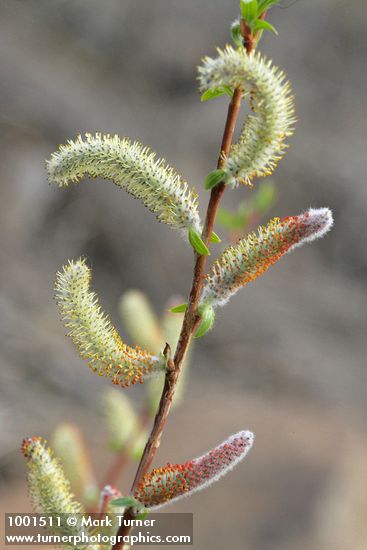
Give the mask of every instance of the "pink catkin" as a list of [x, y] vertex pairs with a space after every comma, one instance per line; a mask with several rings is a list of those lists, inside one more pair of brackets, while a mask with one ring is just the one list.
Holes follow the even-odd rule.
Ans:
[[252, 433], [247, 431], [242, 431], [230, 437], [220, 445], [202, 456], [181, 464], [172, 465], [168, 463], [165, 467], [158, 468], [145, 475], [134, 496], [147, 508], [157, 508], [169, 501], [175, 500], [188, 494], [202, 489], [216, 481], [230, 470], [245, 457], [252, 445], [254, 437]]

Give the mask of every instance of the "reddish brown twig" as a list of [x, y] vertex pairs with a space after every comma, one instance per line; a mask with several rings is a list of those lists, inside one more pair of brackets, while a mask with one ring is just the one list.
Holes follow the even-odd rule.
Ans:
[[[161, 438], [172, 403], [177, 383], [186, 354], [193, 336], [200, 320], [197, 312], [204, 278], [207, 257], [195, 254], [195, 260], [193, 280], [189, 298], [188, 306], [184, 318], [179, 340], [173, 360], [169, 358], [164, 387], [152, 430], [147, 443], [130, 492], [134, 494], [142, 479], [149, 469], [160, 444]], [[228, 156], [233, 139], [233, 135], [241, 104], [242, 90], [238, 87], [234, 92], [228, 110], [218, 163], [219, 168], [223, 161], [223, 157]], [[202, 238], [205, 243], [209, 245], [211, 236], [220, 202], [225, 189], [225, 183], [223, 182], [212, 189], [207, 209]], [[243, 34], [246, 51], [250, 53], [254, 46], [254, 41], [248, 26], [241, 25], [241, 30]], [[117, 541], [121, 540], [131, 531], [131, 526], [122, 524], [117, 533]], [[134, 519], [134, 511], [130, 508], [124, 512], [124, 519]], [[116, 542], [112, 550], [123, 550], [123, 542]]]
[[[184, 318], [180, 336], [173, 361], [169, 361], [162, 395], [152, 431], [136, 474], [132, 489], [133, 493], [136, 489], [143, 475], [148, 471], [160, 442], [161, 435], [170, 409], [181, 368], [192, 337], [199, 321], [197, 311], [205, 272], [206, 256], [196, 255], [193, 281], [189, 299], [189, 304]], [[222, 144], [221, 153], [228, 154], [232, 141], [235, 124], [238, 116], [242, 95], [241, 90], [235, 90], [228, 112], [227, 120]], [[222, 183], [212, 190], [202, 236], [204, 241], [208, 246], [213, 228], [220, 200], [226, 185]], [[222, 159], [222, 154], [217, 164], [220, 166]]]

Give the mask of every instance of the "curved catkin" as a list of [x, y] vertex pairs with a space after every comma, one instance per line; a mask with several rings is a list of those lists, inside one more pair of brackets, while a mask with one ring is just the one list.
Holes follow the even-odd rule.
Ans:
[[66, 187], [70, 181], [76, 183], [84, 176], [96, 177], [111, 180], [119, 187], [123, 188], [134, 197], [141, 200], [146, 207], [155, 214], [158, 220], [178, 229], [187, 230], [193, 229], [201, 233], [201, 223], [197, 208], [197, 194], [188, 188], [188, 184], [176, 173], [174, 169], [166, 165], [163, 159], [157, 159], [155, 154], [148, 148], [137, 142], [132, 142], [128, 139], [122, 139], [116, 136], [97, 134], [96, 135], [86, 134], [84, 138], [79, 135], [75, 141], [68, 141], [66, 145], [61, 145], [58, 151], [54, 153], [47, 162], [48, 179], [60, 187]]
[[[54, 457], [51, 451], [47, 446], [46, 442], [39, 437], [26, 438], [22, 443], [21, 450], [27, 461], [28, 473], [28, 482], [29, 492], [35, 512], [43, 513], [55, 518], [60, 517], [63, 519], [63, 514], [73, 516], [85, 513], [80, 503], [76, 501], [74, 496], [71, 492], [69, 481], [65, 477], [64, 473], [59, 461]], [[60, 526], [58, 521], [53, 521], [52, 533], [56, 535], [75, 536], [81, 535], [81, 529], [77, 526], [68, 525], [66, 521], [62, 521]], [[74, 546], [78, 550], [84, 550], [87, 548], [90, 550], [96, 550], [97, 546], [87, 546], [85, 544]]]
[[27, 459], [29, 491], [35, 510], [51, 514], [56, 513], [75, 514], [79, 514], [83, 512], [82, 506], [75, 500], [74, 496], [71, 492], [70, 485], [63, 472], [60, 462], [53, 456], [51, 451], [47, 446], [46, 442], [39, 437], [35, 437], [25, 439], [22, 444], [21, 450], [25, 458]]
[[253, 445], [254, 435], [248, 431], [242, 431], [231, 436], [221, 444], [202, 456], [181, 464], [172, 465], [168, 464], [164, 467], [156, 469], [144, 476], [134, 495], [137, 500], [142, 503], [144, 507], [151, 509], [157, 509], [169, 502], [203, 489], [218, 480], [236, 466], [247, 454]]
[[214, 264], [205, 284], [202, 297], [202, 303], [216, 306], [225, 304], [231, 296], [237, 292], [239, 288], [254, 280], [265, 272], [270, 266], [278, 261], [283, 255], [297, 247], [324, 236], [333, 225], [332, 213], [327, 207], [318, 209], [310, 209], [301, 215], [287, 217], [283, 219], [275, 218], [269, 222], [267, 226], [258, 228], [258, 233], [252, 233], [246, 238], [239, 241], [237, 245], [228, 247], [221, 256]]
[[152, 355], [138, 347], [132, 348], [125, 345], [105, 314], [101, 310], [97, 297], [94, 293], [89, 291], [91, 272], [84, 259], [80, 259], [76, 261], [70, 261], [57, 275], [55, 288], [56, 292], [56, 300], [59, 307], [64, 325], [69, 329], [69, 335], [80, 353], [82, 358], [87, 360], [92, 370], [100, 375], [111, 379], [113, 383], [124, 387], [134, 384], [144, 378], [165, 368], [163, 359]]
[[294, 115], [294, 103], [289, 83], [285, 81], [285, 74], [258, 53], [247, 54], [244, 48], [235, 49], [228, 45], [224, 50], [218, 50], [218, 57], [214, 59], [206, 57], [199, 69], [199, 82], [201, 91], [223, 86], [239, 87], [245, 92], [250, 92], [250, 104], [254, 115], [247, 117], [238, 142], [232, 146], [228, 158], [223, 158], [223, 164], [222, 168], [227, 174], [226, 183], [234, 187], [240, 182], [250, 185], [254, 177], [259, 177], [271, 174], [286, 148], [285, 139], [293, 133]]

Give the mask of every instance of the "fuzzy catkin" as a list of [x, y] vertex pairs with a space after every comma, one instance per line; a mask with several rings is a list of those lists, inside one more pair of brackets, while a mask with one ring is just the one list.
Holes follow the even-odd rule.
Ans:
[[71, 492], [70, 485], [64, 474], [59, 460], [53, 457], [51, 450], [48, 448], [46, 442], [39, 437], [24, 439], [21, 449], [24, 456], [27, 460], [29, 489], [33, 504], [37, 511], [53, 514], [54, 513], [78, 514], [83, 512], [82, 506], [75, 499]]
[[282, 219], [274, 218], [264, 227], [260, 227], [257, 233], [252, 233], [246, 238], [239, 241], [237, 245], [228, 247], [214, 264], [210, 273], [207, 278], [200, 303], [216, 306], [225, 304], [231, 296], [237, 292], [244, 285], [254, 280], [265, 272], [286, 253], [303, 244], [324, 236], [332, 226], [333, 220], [331, 211], [327, 208], [319, 209], [310, 209], [301, 215], [287, 217]]
[[136, 413], [132, 403], [129, 398], [125, 393], [113, 388], [109, 388], [105, 393], [103, 397], [103, 409], [105, 424], [110, 436], [110, 445], [112, 450], [119, 452], [123, 450], [125, 446], [140, 429], [140, 424]]
[[155, 153], [138, 142], [131, 142], [128, 138], [122, 139], [116, 135], [100, 134], [79, 136], [75, 141], [69, 140], [66, 145], [61, 145], [47, 162], [47, 166], [49, 181], [61, 187], [68, 186], [69, 181], [76, 183], [85, 175], [111, 180], [119, 187], [123, 188], [134, 197], [141, 200], [150, 211], [156, 214], [157, 219], [172, 227], [183, 230], [193, 229], [197, 232], [201, 233], [201, 223], [197, 208], [197, 195], [179, 175], [161, 159], [157, 159]]
[[239, 87], [245, 92], [250, 92], [250, 104], [254, 115], [247, 117], [240, 136], [238, 142], [232, 146], [228, 158], [223, 157], [221, 167], [226, 174], [226, 181], [228, 185], [235, 186], [240, 182], [250, 185], [254, 177], [259, 177], [271, 174], [286, 148], [285, 139], [293, 133], [294, 115], [294, 103], [289, 82], [285, 82], [285, 74], [258, 53], [247, 54], [244, 48], [235, 49], [228, 45], [224, 50], [218, 49], [218, 57], [214, 58], [205, 57], [199, 69], [199, 83], [201, 91], [224, 86]]
[[76, 261], [70, 261], [57, 275], [55, 288], [56, 292], [56, 300], [59, 307], [64, 325], [69, 329], [69, 335], [77, 348], [82, 358], [87, 360], [90, 368], [101, 376], [111, 379], [113, 383], [124, 387], [138, 382], [142, 382], [145, 377], [160, 371], [164, 369], [164, 359], [154, 356], [138, 347], [134, 348], [129, 347], [123, 343], [119, 335], [106, 315], [102, 312], [96, 295], [89, 291], [91, 272], [84, 259], [80, 259]]
[[204, 455], [181, 464], [172, 465], [168, 463], [165, 467], [157, 468], [144, 476], [135, 493], [134, 497], [148, 509], [157, 509], [169, 502], [193, 493], [209, 486], [226, 474], [238, 464], [247, 454], [253, 445], [254, 435], [248, 431], [241, 431], [231, 436], [221, 444]]
[[57, 426], [53, 434], [51, 442], [52, 449], [63, 465], [63, 469], [67, 477], [71, 484], [72, 489], [85, 500], [92, 503], [98, 495], [98, 486], [93, 474], [93, 470], [81, 431], [76, 425], [67, 422], [63, 422]]
[[[28, 482], [29, 492], [35, 512], [43, 513], [56, 518], [61, 518], [61, 526], [56, 519], [53, 523], [52, 530], [52, 534], [62, 536], [79, 536], [81, 533], [81, 527], [69, 525], [66, 521], [66, 516], [77, 516], [84, 513], [83, 507], [75, 498], [71, 491], [69, 482], [66, 478], [60, 463], [53, 455], [51, 451], [47, 446], [46, 442], [39, 437], [35, 437], [25, 439], [22, 444], [21, 450], [27, 461], [28, 473]], [[77, 550], [98, 550], [99, 546], [79, 544], [73, 547]], [[70, 548], [70, 546], [63, 545], [64, 548]]]

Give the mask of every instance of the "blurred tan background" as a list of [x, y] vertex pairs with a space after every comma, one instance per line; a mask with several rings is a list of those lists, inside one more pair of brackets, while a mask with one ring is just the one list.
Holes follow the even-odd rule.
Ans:
[[[286, 258], [253, 285], [249, 286], [219, 312], [214, 331], [196, 344], [185, 403], [171, 415], [156, 463], [180, 462], [205, 451], [235, 431], [246, 427], [256, 432], [256, 445], [244, 464], [211, 489], [169, 509], [195, 512], [195, 548], [209, 550], [367, 550], [367, 400], [366, 275], [367, 271], [366, 102], [367, 13], [365, 0], [283, 0], [281, 7], [272, 9], [270, 18], [280, 32], [279, 38], [267, 34], [260, 48], [286, 71], [296, 93], [298, 122], [292, 146], [274, 175], [279, 195], [271, 215], [290, 215], [310, 206], [331, 206], [335, 216], [335, 228], [325, 239]], [[75, 421], [84, 429], [100, 477], [109, 459], [100, 416], [100, 393], [109, 384], [93, 376], [66, 339], [53, 298], [54, 273], [67, 259], [86, 254], [94, 268], [94, 283], [104, 306], [122, 330], [115, 305], [122, 291], [134, 287], [144, 290], [160, 313], [171, 294], [186, 294], [191, 280], [192, 256], [188, 246], [133, 199], [110, 183], [90, 181], [64, 191], [48, 186], [43, 162], [60, 143], [86, 131], [103, 131], [139, 139], [176, 166], [200, 192], [202, 213], [208, 197], [202, 192], [202, 180], [215, 165], [226, 113], [226, 98], [201, 105], [195, 79], [199, 59], [229, 41], [229, 25], [237, 15], [237, 0], [0, 0], [0, 156], [1, 313], [0, 328], [0, 505], [1, 511], [28, 511], [23, 461], [18, 449], [24, 435], [48, 435], [61, 420]], [[251, 192], [242, 188], [227, 194], [223, 202], [231, 208]], [[134, 472], [129, 469], [119, 487], [126, 492]], [[138, 401], [142, 399], [142, 387], [127, 391]]]

